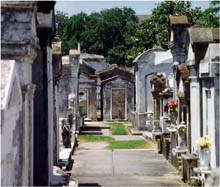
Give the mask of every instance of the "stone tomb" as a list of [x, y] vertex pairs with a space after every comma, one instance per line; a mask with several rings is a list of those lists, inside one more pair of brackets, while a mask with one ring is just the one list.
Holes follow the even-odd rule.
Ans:
[[14, 186], [12, 185], [19, 186], [22, 182], [22, 175], [24, 175], [24, 171], [22, 171], [22, 165], [23, 161], [21, 156], [23, 151], [22, 140], [23, 142], [22, 131], [22, 123], [20, 123], [22, 116], [22, 93], [20, 84], [17, 73], [17, 68], [16, 64], [14, 60], [1, 60], [1, 138], [2, 142], [1, 143], [1, 170], [3, 171], [1, 177], [1, 186]]
[[100, 72], [99, 75], [101, 81], [102, 97], [102, 114], [103, 120], [131, 120], [132, 118], [132, 112], [134, 109], [134, 76], [128, 69], [120, 67], [115, 66], [117, 65], [112, 65], [112, 66]]
[[[135, 80], [136, 86], [135, 84], [136, 94], [136, 109], [133, 114], [134, 116], [133, 125], [140, 129], [148, 129], [150, 132], [152, 129], [150, 123], [154, 120], [160, 120], [160, 115], [164, 114], [162, 112], [163, 108], [160, 103], [160, 98], [159, 93], [163, 91], [168, 87], [173, 85], [169, 84], [168, 78], [171, 76], [172, 78], [172, 71], [173, 73], [172, 66], [173, 58], [171, 52], [163, 49], [158, 48], [156, 49], [151, 49], [145, 52], [140, 55], [134, 60], [135, 70]], [[157, 88], [159, 78], [163, 82], [162, 86], [158, 93], [158, 86]]]

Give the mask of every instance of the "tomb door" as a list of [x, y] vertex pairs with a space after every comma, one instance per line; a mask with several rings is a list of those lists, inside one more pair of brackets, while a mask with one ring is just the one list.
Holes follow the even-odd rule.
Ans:
[[151, 75], [147, 75], [145, 78], [145, 96], [146, 94], [145, 104], [146, 108], [145, 109], [146, 112], [154, 112], [154, 99], [152, 93], [151, 82], [150, 82], [153, 76], [153, 74], [149, 74]]
[[216, 131], [215, 122], [215, 112], [214, 93], [214, 88], [209, 88], [204, 87], [203, 90], [203, 100], [202, 98], [203, 106], [203, 129], [202, 136], [207, 135], [210, 137], [212, 144], [211, 148], [210, 146], [211, 156], [211, 167], [215, 167], [216, 163], [216, 152], [215, 148], [216, 146], [215, 135]]
[[125, 89], [112, 89], [112, 119], [125, 119], [126, 117], [125, 109], [126, 105], [125, 100], [126, 102], [126, 98]]
[[79, 106], [81, 115], [85, 118], [87, 118], [88, 112], [88, 90], [86, 89], [81, 89], [79, 93]]

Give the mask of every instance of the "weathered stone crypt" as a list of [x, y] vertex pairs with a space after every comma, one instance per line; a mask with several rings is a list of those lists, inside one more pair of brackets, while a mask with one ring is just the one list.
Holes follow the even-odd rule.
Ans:
[[99, 74], [99, 75], [101, 82], [101, 91], [102, 95], [101, 99], [102, 105], [102, 116], [103, 120], [131, 120], [132, 118], [132, 113], [134, 106], [134, 75], [126, 69], [122, 68], [112, 65], [112, 66], [106, 69], [102, 70]]

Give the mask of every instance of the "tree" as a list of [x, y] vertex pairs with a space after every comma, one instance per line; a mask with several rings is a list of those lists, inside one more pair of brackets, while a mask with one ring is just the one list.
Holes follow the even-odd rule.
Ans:
[[55, 17], [57, 25], [57, 33], [60, 38], [61, 38], [63, 37], [64, 29], [63, 29], [65, 26], [67, 22], [68, 18], [67, 14], [63, 12], [59, 11], [56, 11]]

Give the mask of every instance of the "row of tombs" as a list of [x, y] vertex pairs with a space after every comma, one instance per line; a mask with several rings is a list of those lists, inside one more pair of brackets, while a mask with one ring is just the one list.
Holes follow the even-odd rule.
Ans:
[[[182, 168], [183, 178], [186, 182], [198, 178], [204, 181], [206, 175], [219, 166], [219, 29], [190, 27], [186, 16], [171, 16], [169, 21], [170, 29], [170, 51], [159, 48], [151, 49], [139, 55], [135, 60], [132, 68], [122, 67], [108, 64], [103, 56], [91, 54], [81, 53], [80, 46], [75, 50], [70, 50], [69, 55], [62, 57], [61, 48], [61, 42], [56, 36], [56, 29], [54, 11], [55, 1], [41, 2], [3, 2], [1, 8], [2, 22], [1, 79], [1, 118], [1, 134], [2, 138], [1, 151], [1, 166], [2, 170], [1, 181], [1, 186], [37, 186], [58, 185], [60, 181], [55, 182], [60, 178], [54, 172], [54, 165], [70, 171], [71, 157], [72, 151], [77, 143], [75, 136], [83, 125], [85, 120], [128, 120], [132, 122], [133, 128], [150, 132], [158, 143], [159, 152], [163, 154], [177, 169]], [[201, 154], [204, 146], [197, 146], [196, 141], [205, 135], [209, 135], [212, 144], [205, 144], [210, 151], [206, 160], [206, 165], [202, 165]]]
[[[103, 56], [83, 53], [80, 53], [80, 49], [76, 50], [70, 50], [70, 56], [62, 56], [63, 75], [65, 78], [60, 80], [60, 94], [59, 98], [62, 98], [60, 108], [61, 113], [66, 114], [65, 108], [75, 113], [76, 129], [77, 132], [83, 124], [83, 120], [128, 120], [132, 122], [132, 128], [143, 132], [147, 131], [151, 133], [151, 137], [158, 143], [158, 152], [163, 154], [182, 174], [183, 180], [188, 183], [197, 182], [204, 183], [209, 175], [219, 167], [219, 29], [191, 27], [186, 16], [169, 16], [169, 29], [170, 35], [169, 50], [165, 50], [160, 48], [154, 48], [146, 51], [139, 55], [134, 61], [133, 68], [121, 67], [113, 64], [111, 65], [106, 62]], [[74, 54], [75, 58], [70, 57]]]
[[[136, 109], [133, 114], [132, 123], [140, 129], [150, 131], [153, 138], [157, 141], [158, 147], [158, 152], [163, 154], [182, 174], [182, 179], [190, 184], [206, 185], [208, 176], [213, 175], [218, 175], [218, 181], [219, 183], [219, 173], [217, 168], [219, 168], [219, 109], [219, 54], [219, 29], [191, 27], [186, 16], [169, 16], [169, 32], [170, 38], [168, 51], [160, 49], [152, 49], [145, 52], [138, 56], [134, 61], [135, 67]], [[218, 185], [218, 183], [213, 183], [212, 185]]]

